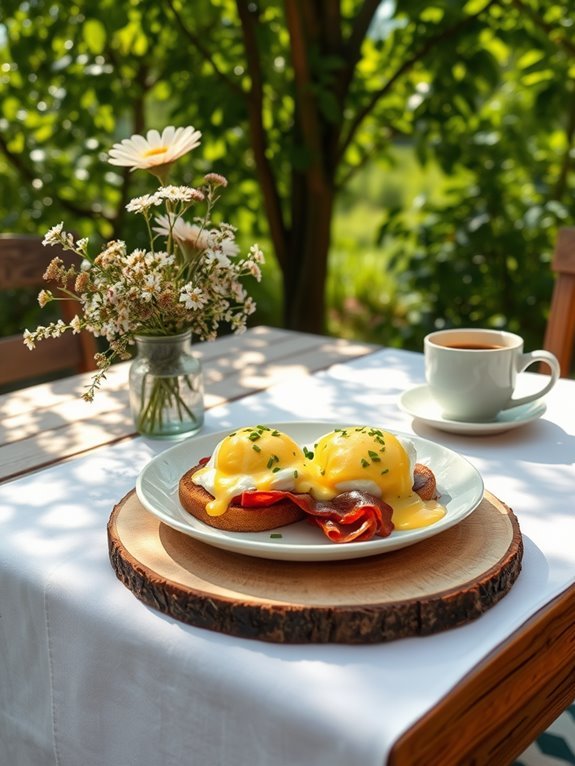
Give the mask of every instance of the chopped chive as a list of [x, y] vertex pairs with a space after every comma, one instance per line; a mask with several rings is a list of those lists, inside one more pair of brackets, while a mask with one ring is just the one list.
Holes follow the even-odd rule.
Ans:
[[368, 451], [369, 457], [371, 458], [373, 462], [381, 462], [381, 459], [376, 452], [369, 450]]
[[369, 466], [369, 461], [368, 461], [364, 458], [362, 458], [361, 461], [361, 466], [365, 468]]
[[389, 468], [387, 468], [381, 471], [381, 475], [387, 474], [389, 472]]
[[248, 437], [251, 441], [255, 441], [261, 438], [261, 434], [258, 433], [254, 431], [255, 432], [251, 432]]
[[253, 450], [259, 453], [261, 452], [261, 448], [256, 444], [253, 444], [252, 446]]
[[284, 536], [280, 533], [272, 533], [271, 535], [270, 533], [270, 538], [275, 539], [280, 539]]
[[272, 473], [276, 473], [280, 471], [281, 470], [279, 466], [277, 466], [272, 469]]
[[293, 474], [294, 478], [298, 479], [298, 471], [296, 470], [294, 470]]

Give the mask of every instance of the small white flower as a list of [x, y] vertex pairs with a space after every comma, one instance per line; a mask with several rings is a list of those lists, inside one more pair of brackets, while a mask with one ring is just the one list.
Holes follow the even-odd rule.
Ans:
[[231, 258], [235, 257], [239, 252], [239, 247], [235, 241], [234, 237], [225, 237], [220, 243], [220, 247], [223, 254], [228, 257]]
[[256, 304], [254, 300], [250, 295], [246, 300], [245, 302], [244, 309], [246, 316], [249, 315], [253, 314], [256, 310]]
[[149, 194], [134, 198], [127, 203], [126, 208], [127, 212], [143, 213], [147, 212], [152, 206], [156, 206], [162, 204], [162, 197], [157, 193]]
[[185, 303], [185, 308], [189, 310], [195, 310], [203, 307], [208, 302], [207, 298], [199, 287], [192, 287], [191, 283], [188, 283], [180, 292], [179, 302]]
[[262, 273], [260, 268], [258, 264], [252, 261], [248, 261], [246, 264], [246, 269], [249, 274], [256, 279], [256, 281], [260, 282], [262, 277]]
[[181, 128], [170, 126], [165, 128], [161, 134], [156, 130], [149, 130], [145, 137], [136, 134], [113, 145], [109, 152], [108, 162], [113, 165], [129, 167], [133, 170], [138, 168], [145, 169], [171, 163], [200, 144], [201, 132], [196, 130], [191, 126]]
[[231, 262], [227, 256], [220, 250], [216, 249], [217, 250], [210, 250], [206, 251], [206, 262], [210, 265], [215, 263], [221, 268], [226, 268], [230, 266]]
[[70, 326], [73, 332], [73, 334], [77, 334], [80, 333], [81, 329], [81, 320], [79, 316], [77, 315], [76, 314], [70, 322]]
[[151, 274], [147, 274], [144, 279], [144, 283], [140, 298], [146, 302], [151, 301], [152, 297], [161, 291], [161, 280], [159, 275], [153, 273]]
[[63, 228], [64, 224], [65, 223], [61, 222], [60, 223], [52, 227], [45, 235], [42, 243], [44, 246], [49, 245], [54, 245], [59, 243]]
[[38, 302], [40, 307], [42, 308], [48, 303], [55, 299], [51, 291], [43, 290], [40, 291], [38, 298]]
[[265, 260], [264, 254], [257, 244], [251, 246], [249, 251], [250, 253], [251, 260], [256, 263], [263, 264]]
[[192, 187], [184, 186], [164, 186], [159, 188], [156, 194], [161, 198], [176, 202], [180, 202], [203, 201], [205, 198], [204, 194], [199, 190]]
[[209, 184], [216, 186], [227, 187], [228, 183], [227, 179], [223, 176], [217, 173], [209, 173], [204, 176], [204, 180]]
[[34, 334], [27, 329], [23, 332], [23, 341], [29, 350], [34, 350], [36, 347]]

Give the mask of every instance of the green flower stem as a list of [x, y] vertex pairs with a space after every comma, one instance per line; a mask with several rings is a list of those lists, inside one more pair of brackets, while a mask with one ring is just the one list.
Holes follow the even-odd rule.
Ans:
[[[164, 424], [166, 410], [173, 408], [177, 410], [179, 422], [183, 423], [188, 420], [197, 424], [197, 419], [182, 397], [179, 391], [179, 380], [176, 376], [161, 378], [153, 376], [151, 391], [146, 402], [146, 383], [149, 375], [145, 375], [142, 381], [140, 396], [143, 406], [137, 418], [137, 428], [141, 433], [153, 434], [161, 431]], [[190, 390], [194, 390], [189, 378], [186, 374], [183, 378]]]

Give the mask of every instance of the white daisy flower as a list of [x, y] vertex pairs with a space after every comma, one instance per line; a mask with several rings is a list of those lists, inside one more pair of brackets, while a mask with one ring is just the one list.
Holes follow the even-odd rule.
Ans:
[[152, 297], [160, 292], [161, 288], [161, 277], [157, 274], [149, 274], [145, 276], [140, 298], [146, 302], [151, 301]]
[[207, 298], [199, 287], [193, 287], [190, 282], [181, 289], [180, 293], [179, 302], [185, 303], [185, 308], [189, 310], [195, 310], [204, 306], [207, 302]]
[[201, 132], [196, 130], [191, 126], [177, 129], [173, 126], [167, 126], [161, 134], [156, 130], [149, 130], [145, 137], [136, 134], [113, 145], [109, 152], [108, 162], [113, 165], [130, 167], [132, 171], [138, 168], [146, 169], [172, 163], [177, 159], [196, 147], [200, 144]]

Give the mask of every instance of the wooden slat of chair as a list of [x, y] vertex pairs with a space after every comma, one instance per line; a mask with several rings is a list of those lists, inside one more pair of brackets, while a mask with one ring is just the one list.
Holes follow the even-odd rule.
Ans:
[[[64, 374], [89, 371], [96, 369], [94, 358], [97, 348], [93, 337], [88, 333], [73, 334], [69, 331], [59, 338], [41, 341], [32, 352], [24, 346], [21, 333], [0, 339], [0, 385], [23, 382], [57, 372]], [[38, 289], [51, 287], [42, 278], [50, 259], [59, 256], [68, 266], [79, 261], [76, 255], [57, 246], [49, 248], [42, 246], [42, 237], [31, 235], [1, 234], [0, 239], [0, 293], [7, 290], [31, 287]], [[78, 310], [74, 301], [57, 302], [63, 318], [68, 323]]]
[[575, 340], [575, 227], [562, 227], [558, 233], [552, 266], [557, 275], [552, 298], [544, 342], [544, 348], [553, 353], [559, 360], [562, 378], [569, 375]]

